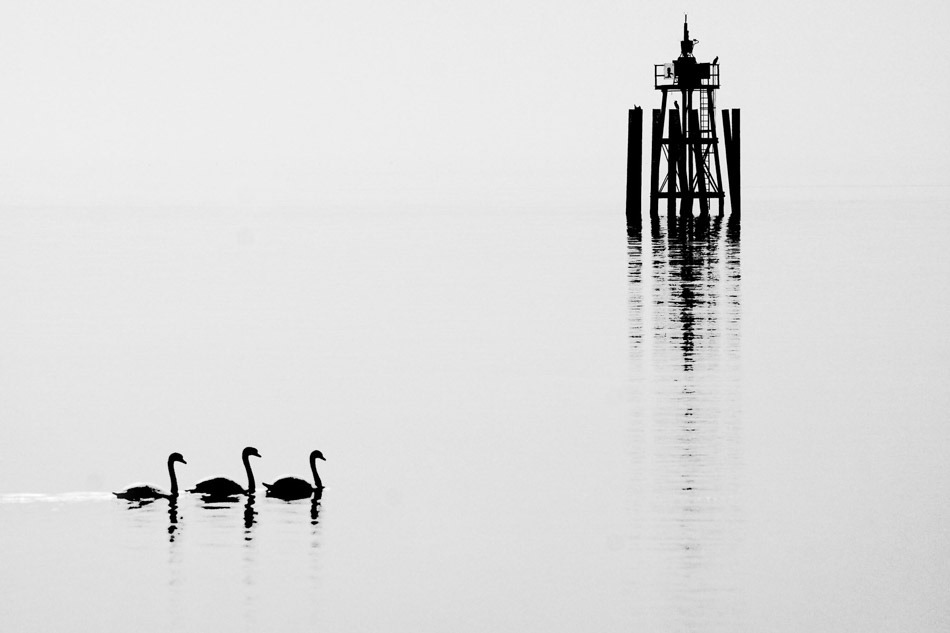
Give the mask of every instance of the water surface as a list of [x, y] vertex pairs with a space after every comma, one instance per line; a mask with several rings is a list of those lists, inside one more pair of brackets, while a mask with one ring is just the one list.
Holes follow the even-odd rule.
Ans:
[[[943, 588], [950, 583], [946, 467], [950, 339], [942, 319], [948, 308], [945, 191], [750, 192], [739, 234], [721, 225], [704, 234], [626, 235], [618, 209], [514, 204], [239, 210], [218, 209], [4, 210], [0, 236], [0, 289], [6, 301], [0, 338], [0, 391], [7, 435], [0, 449], [0, 619], [12, 630], [146, 630], [517, 631], [738, 630], [941, 631], [950, 624]], [[318, 505], [264, 498], [209, 506], [190, 496], [133, 507], [106, 494], [139, 479], [167, 488], [166, 457], [179, 450], [189, 462], [177, 470], [185, 486], [217, 473], [243, 480], [240, 451], [246, 444], [258, 447], [257, 480], [308, 474], [307, 456], [313, 447], [327, 454], [320, 473], [328, 487]]]

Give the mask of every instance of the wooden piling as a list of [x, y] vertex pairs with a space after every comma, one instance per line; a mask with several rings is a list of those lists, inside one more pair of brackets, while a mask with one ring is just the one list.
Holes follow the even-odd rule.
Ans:
[[641, 227], [642, 223], [641, 205], [642, 201], [642, 108], [636, 107], [629, 110], [628, 125], [628, 149], [627, 172], [626, 217], [628, 227]]
[[726, 150], [726, 159], [728, 171], [729, 195], [732, 215], [736, 220], [740, 216], [741, 208], [740, 153], [740, 126], [739, 109], [722, 110], [724, 133], [724, 139]]
[[[733, 202], [732, 209], [737, 218], [741, 213], [741, 170], [740, 113], [740, 109], [736, 108], [732, 110], [732, 123], [733, 127], [732, 134], [733, 154], [735, 165], [734, 188], [735, 192], [732, 197]], [[733, 170], [731, 164], [729, 169], [731, 174]]]
[[677, 114], [673, 111], [669, 111], [669, 134], [667, 146], [668, 151], [667, 156], [668, 161], [667, 170], [667, 217], [674, 217], [676, 212], [677, 184], [677, 165], [679, 150], [678, 138], [675, 131], [678, 130], [678, 119]]
[[658, 203], [659, 169], [660, 164], [663, 130], [663, 117], [662, 110], [656, 109], [652, 109], [651, 161], [650, 192], [650, 212], [651, 220], [658, 219]]
[[727, 179], [729, 183], [729, 188], [731, 193], [732, 185], [731, 177], [728, 173], [728, 166], [731, 161], [732, 140], [732, 132], [730, 112], [727, 108], [722, 110], [723, 128], [723, 140], [726, 157], [727, 169]]

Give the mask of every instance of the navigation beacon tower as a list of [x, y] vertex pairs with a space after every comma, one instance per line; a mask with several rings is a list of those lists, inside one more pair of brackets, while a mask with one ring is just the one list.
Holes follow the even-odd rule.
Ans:
[[[653, 221], [658, 218], [659, 199], [666, 198], [668, 220], [676, 220], [676, 201], [680, 200], [680, 216], [691, 217], [693, 200], [698, 198], [701, 215], [708, 216], [710, 200], [719, 200], [719, 213], [723, 213], [725, 194], [723, 186], [716, 115], [716, 91], [720, 87], [718, 56], [710, 63], [696, 61], [693, 52], [698, 40], [690, 39], [687, 22], [684, 17], [683, 37], [680, 56], [672, 62], [654, 65], [654, 89], [662, 92], [661, 107], [652, 111], [652, 126], [650, 188], [650, 214]], [[724, 144], [729, 171], [730, 201], [735, 220], [739, 218], [739, 109], [723, 111]], [[628, 223], [639, 222], [640, 175], [639, 170], [639, 140], [642, 115], [640, 109], [631, 110], [631, 161], [628, 165]], [[635, 184], [636, 191], [629, 190]]]

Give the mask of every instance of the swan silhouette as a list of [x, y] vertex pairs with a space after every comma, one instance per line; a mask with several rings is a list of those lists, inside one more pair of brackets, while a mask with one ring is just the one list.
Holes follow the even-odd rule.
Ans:
[[247, 447], [243, 450], [242, 458], [246, 472], [248, 483], [246, 490], [237, 483], [224, 477], [218, 477], [200, 482], [187, 492], [195, 493], [214, 498], [229, 497], [246, 494], [253, 495], [255, 491], [255, 482], [249, 460], [249, 456], [261, 457], [256, 448]]
[[178, 495], [178, 483], [174, 468], [174, 464], [178, 462], [186, 464], [186, 462], [180, 453], [174, 452], [168, 456], [167, 463], [171, 486], [169, 494], [151, 485], [139, 485], [130, 487], [121, 492], [112, 492], [116, 497], [131, 501], [152, 500], [160, 498], [176, 498]]
[[316, 459], [326, 460], [321, 451], [315, 450], [310, 453], [310, 464], [314, 482], [312, 486], [308, 481], [294, 477], [284, 477], [271, 484], [263, 483], [267, 496], [288, 500], [308, 498], [315, 493], [319, 495], [322, 491], [323, 485], [316, 468]]

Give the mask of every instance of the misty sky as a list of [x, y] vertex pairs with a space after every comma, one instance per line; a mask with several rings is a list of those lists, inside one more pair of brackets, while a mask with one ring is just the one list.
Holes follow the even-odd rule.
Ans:
[[451, 199], [458, 195], [540, 195], [560, 199], [622, 204], [626, 143], [626, 110], [636, 104], [658, 108], [659, 94], [652, 90], [653, 65], [677, 57], [683, 13], [688, 11], [700, 61], [720, 56], [722, 84], [719, 105], [743, 108], [744, 184], [748, 187], [782, 185], [948, 184], [948, 118], [923, 114], [946, 103], [948, 62], [939, 49], [950, 9], [939, 2], [827, 3], [688, 2], [684, 4], [600, 1], [535, 3], [506, 0], [388, 2], [38, 1], [0, 3], [0, 205], [232, 205], [309, 204], [330, 200]]

